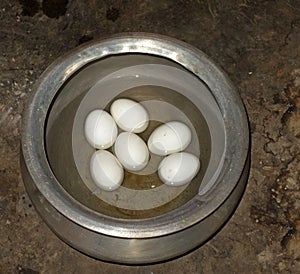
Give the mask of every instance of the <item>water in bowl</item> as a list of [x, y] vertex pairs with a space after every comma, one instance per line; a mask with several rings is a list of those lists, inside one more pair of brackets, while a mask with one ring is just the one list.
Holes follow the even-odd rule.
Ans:
[[[119, 98], [127, 98], [142, 103], [148, 111], [150, 116], [150, 122], [148, 127], [140, 136], [146, 142], [153, 130], [162, 123], [173, 120], [181, 121], [187, 124], [192, 130], [192, 142], [186, 150], [200, 157], [201, 168], [198, 174], [188, 185], [181, 187], [172, 187], [163, 185], [158, 176], [156, 168], [161, 158], [151, 154], [150, 165], [138, 174], [125, 171], [125, 177], [121, 188], [112, 192], [105, 192], [95, 188], [89, 173], [89, 161], [94, 149], [90, 147], [85, 139], [83, 129], [84, 113], [81, 118], [78, 112], [88, 90], [80, 91], [74, 98], [74, 94], [68, 98], [65, 92], [69, 89], [74, 89], [76, 85], [65, 85], [57, 96], [50, 111], [45, 136], [46, 149], [49, 163], [55, 176], [63, 188], [79, 203], [106, 216], [129, 219], [143, 219], [158, 216], [171, 211], [190, 201], [197, 194], [208, 165], [211, 154], [211, 139], [208, 125], [203, 115], [193, 102], [181, 93], [166, 87], [154, 85], [145, 85], [134, 87], [123, 91], [104, 103], [100, 95], [99, 106], [108, 111], [112, 102]], [[63, 100], [57, 100], [64, 94]]]

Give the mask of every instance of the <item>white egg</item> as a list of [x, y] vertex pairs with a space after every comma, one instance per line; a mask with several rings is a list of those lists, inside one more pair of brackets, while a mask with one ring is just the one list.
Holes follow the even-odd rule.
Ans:
[[111, 104], [110, 112], [117, 124], [122, 130], [131, 132], [136, 133], [140, 133], [144, 131], [147, 127], [149, 122], [149, 116], [146, 110], [141, 104], [129, 99], [118, 99]]
[[84, 129], [86, 138], [90, 145], [98, 149], [106, 149], [112, 146], [115, 141], [117, 137], [118, 131], [117, 126], [114, 120], [109, 113], [105, 111], [100, 109], [96, 109], [89, 113], [85, 121], [85, 125]]
[[129, 132], [122, 132], [117, 138], [114, 146], [114, 150], [115, 154], [124, 168], [130, 171], [139, 171], [143, 169], [148, 163], [149, 159], [149, 152], [147, 146], [143, 140], [137, 135], [133, 133]]
[[150, 151], [155, 154], [162, 156], [182, 151], [190, 144], [192, 136], [191, 131], [189, 127], [183, 123], [178, 121], [172, 121], [161, 125], [154, 130], [150, 136], [148, 140], [148, 146]]
[[190, 182], [191, 182], [198, 172], [200, 168], [200, 162], [198, 158], [192, 154], [185, 152], [181, 152], [179, 153], [171, 154], [163, 159], [160, 164], [158, 170], [158, 174], [161, 181], [170, 186], [181, 186]]
[[117, 158], [111, 153], [105, 150], [99, 150], [94, 152], [91, 158], [90, 163], [90, 170], [91, 176], [95, 184], [100, 188], [106, 191], [111, 191], [115, 190], [122, 184], [124, 176], [124, 171], [122, 166], [119, 162]]

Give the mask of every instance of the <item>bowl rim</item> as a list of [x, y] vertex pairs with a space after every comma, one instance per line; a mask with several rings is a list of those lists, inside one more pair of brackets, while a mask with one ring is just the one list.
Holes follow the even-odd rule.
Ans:
[[[224, 71], [220, 68], [204, 53], [198, 49], [186, 43], [167, 36], [149, 33], [121, 33], [87, 43], [60, 57], [47, 68], [36, 83], [34, 92], [29, 96], [27, 106], [23, 115], [21, 147], [26, 166], [36, 187], [52, 206], [63, 215], [74, 222], [92, 231], [116, 237], [131, 238], [146, 238], [162, 236], [182, 230], [195, 224], [207, 217], [220, 207], [229, 196], [236, 186], [244, 169], [249, 151], [249, 128], [246, 110], [238, 93]], [[218, 104], [224, 120], [226, 141], [225, 146], [225, 161], [221, 172], [212, 189], [203, 195], [197, 195], [186, 204], [172, 211], [162, 215], [146, 219], [120, 219], [104, 215], [88, 208], [77, 201], [60, 185], [52, 171], [47, 159], [44, 136], [48, 111], [55, 96], [65, 82], [77, 71], [90, 63], [109, 56], [130, 53], [135, 54], [146, 54], [166, 58], [177, 63], [206, 83]]]

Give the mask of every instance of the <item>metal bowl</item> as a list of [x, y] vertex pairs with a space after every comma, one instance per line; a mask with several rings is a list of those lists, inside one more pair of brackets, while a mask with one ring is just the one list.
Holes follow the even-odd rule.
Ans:
[[[179, 256], [202, 244], [219, 230], [233, 212], [241, 197], [247, 181], [249, 166], [249, 134], [247, 117], [241, 99], [227, 76], [202, 52], [187, 44], [165, 36], [143, 33], [130, 33], [113, 36], [82, 46], [55, 61], [41, 76], [31, 97], [24, 113], [22, 136], [21, 170], [27, 191], [38, 212], [53, 231], [69, 245], [93, 257], [112, 262], [131, 264], [140, 264], [158, 262]], [[194, 129], [195, 136], [206, 133], [207, 143], [200, 138], [195, 145], [200, 147], [201, 171], [189, 186], [180, 189], [172, 196], [173, 189], [156, 187], [158, 192], [142, 192], [134, 188], [136, 180], [143, 175], [137, 174], [128, 181], [131, 186], [122, 188], [120, 195], [128, 195], [130, 187], [134, 189], [136, 196], [125, 196], [133, 202], [127, 201], [128, 208], [119, 210], [118, 206], [111, 206], [105, 199], [112, 194], [94, 193], [92, 184], [85, 185], [83, 181], [90, 182], [86, 168], [86, 160], [91, 150], [85, 142], [80, 124], [86, 112], [96, 106], [107, 107], [111, 99], [128, 95], [137, 101], [156, 100], [174, 105], [185, 113]], [[159, 204], [165, 195], [171, 195], [174, 202]], [[158, 197], [152, 208], [148, 206], [147, 198], [152, 197]], [[139, 92], [133, 89], [143, 85], [147, 87]], [[169, 90], [162, 92], [156, 87], [163, 87]], [[107, 93], [101, 88], [107, 87]], [[92, 92], [96, 86], [97, 93]]]

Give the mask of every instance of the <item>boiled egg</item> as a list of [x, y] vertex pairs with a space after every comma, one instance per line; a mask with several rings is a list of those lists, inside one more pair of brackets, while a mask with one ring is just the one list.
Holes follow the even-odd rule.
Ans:
[[128, 99], [123, 98], [121, 99], [115, 100], [112, 104], [110, 108], [110, 112], [117, 124], [122, 130], [135, 133], [140, 133], [144, 131], [147, 127], [149, 122], [149, 116], [147, 110], [139, 103], [135, 101]]
[[137, 135], [133, 133], [129, 132], [122, 132], [117, 138], [114, 147], [114, 151], [121, 164], [129, 171], [139, 171], [145, 168], [148, 163], [149, 159], [149, 152], [146, 143]]
[[85, 121], [84, 132], [85, 130], [85, 136], [89, 144], [93, 147], [99, 149], [106, 149], [112, 146], [115, 141], [117, 137], [118, 131], [117, 126], [114, 120], [110, 114], [105, 111], [100, 109], [97, 109], [90, 112], [87, 117]]
[[158, 174], [161, 181], [167, 185], [172, 186], [181, 186], [186, 184], [192, 181], [192, 180], [197, 174], [200, 168], [200, 162], [198, 158], [194, 155], [186, 152], [182, 152], [178, 153], [175, 153], [168, 156], [163, 159], [160, 163], [158, 169]]
[[91, 176], [96, 186], [103, 190], [107, 191], [111, 191], [115, 190], [120, 187], [123, 181], [124, 175], [124, 171], [122, 166], [118, 160], [113, 154], [108, 151], [104, 150], [96, 150], [93, 154], [90, 160], [90, 170]]
[[192, 136], [190, 128], [185, 124], [181, 122], [177, 121], [171, 121], [157, 127], [151, 134], [148, 140], [148, 147], [151, 152], [157, 155], [163, 156], [182, 151], [190, 144]]

